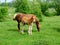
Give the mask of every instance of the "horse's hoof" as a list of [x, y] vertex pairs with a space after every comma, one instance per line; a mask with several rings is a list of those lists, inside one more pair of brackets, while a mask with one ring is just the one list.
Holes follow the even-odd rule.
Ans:
[[25, 34], [23, 33], [25, 32], [21, 31], [22, 34]]
[[17, 31], [20, 32], [20, 30]]

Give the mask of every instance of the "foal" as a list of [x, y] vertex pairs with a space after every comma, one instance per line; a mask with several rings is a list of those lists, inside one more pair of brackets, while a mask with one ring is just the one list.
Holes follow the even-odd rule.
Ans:
[[32, 35], [32, 24], [35, 23], [37, 27], [38, 32], [40, 29], [40, 25], [38, 20], [36, 16], [32, 14], [28, 14], [18, 13], [14, 15], [13, 20], [16, 20], [18, 23], [18, 31], [20, 31], [20, 23], [21, 21], [23, 25], [22, 29], [21, 33], [22, 32], [23, 35], [24, 33], [23, 29], [24, 31], [24, 25], [26, 24], [30, 25], [29, 26], [28, 34], [31, 35]]

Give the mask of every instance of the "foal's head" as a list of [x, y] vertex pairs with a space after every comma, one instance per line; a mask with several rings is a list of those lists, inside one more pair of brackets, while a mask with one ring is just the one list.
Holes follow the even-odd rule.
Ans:
[[38, 21], [37, 20], [36, 25], [39, 32], [40, 30], [40, 25]]
[[38, 31], [40, 31], [40, 24], [38, 19], [37, 16], [33, 15], [33, 21], [36, 25]]

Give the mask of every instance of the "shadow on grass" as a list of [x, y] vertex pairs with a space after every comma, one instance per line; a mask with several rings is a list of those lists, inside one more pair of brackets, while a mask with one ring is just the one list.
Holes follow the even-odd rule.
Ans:
[[[18, 29], [8, 29], [8, 31], [18, 31]], [[37, 32], [37, 30], [32, 30], [32, 32]], [[28, 30], [24, 30], [24, 32], [28, 32]]]
[[8, 29], [8, 31], [19, 31], [16, 29]]
[[52, 28], [58, 32], [60, 32], [60, 28], [56, 27]]

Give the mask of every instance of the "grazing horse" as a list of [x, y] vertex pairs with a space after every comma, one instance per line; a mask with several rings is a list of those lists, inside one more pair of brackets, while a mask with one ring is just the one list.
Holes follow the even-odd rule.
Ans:
[[23, 35], [24, 33], [23, 29], [24, 31], [24, 25], [26, 24], [30, 25], [29, 26], [28, 34], [31, 35], [32, 35], [32, 24], [35, 23], [38, 31], [40, 30], [40, 25], [38, 19], [35, 15], [31, 14], [26, 14], [20, 13], [16, 13], [13, 18], [14, 21], [15, 19], [18, 23], [18, 31], [20, 31], [20, 23], [21, 21], [23, 25], [22, 29], [21, 33], [22, 32]]

